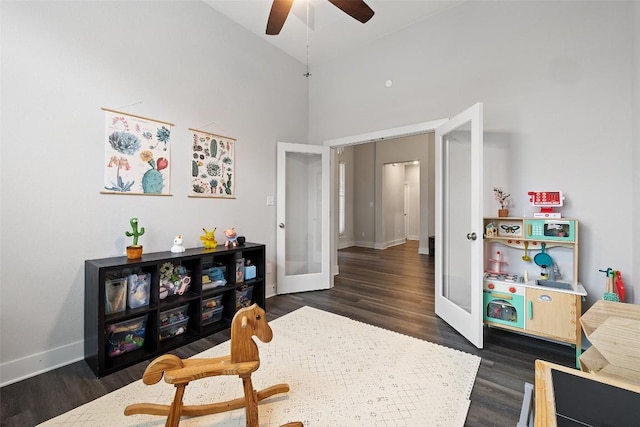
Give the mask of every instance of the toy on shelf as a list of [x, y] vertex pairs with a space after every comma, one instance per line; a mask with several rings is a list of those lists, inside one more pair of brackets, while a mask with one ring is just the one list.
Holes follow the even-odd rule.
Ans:
[[494, 237], [498, 235], [498, 230], [496, 225], [492, 223], [488, 223], [485, 227], [485, 236], [488, 237]]
[[210, 231], [207, 231], [204, 227], [203, 230], [205, 234], [202, 236], [200, 236], [200, 239], [203, 243], [205, 249], [215, 249], [217, 246], [217, 242], [215, 238], [215, 234], [216, 228], [214, 228]]
[[182, 295], [189, 289], [191, 280], [189, 273], [183, 265], [175, 265], [170, 262], [165, 262], [160, 268], [160, 280], [159, 295], [160, 299], [164, 299], [168, 296], [175, 295]]
[[149, 299], [151, 278], [151, 274], [147, 273], [141, 273], [137, 274], [132, 274], [128, 276], [128, 298], [127, 302], [130, 309], [133, 309], [149, 305]]
[[186, 249], [183, 245], [183, 240], [182, 235], [178, 235], [174, 238], [173, 242], [173, 246], [171, 248], [171, 252], [174, 253], [180, 253], [185, 252]]
[[226, 238], [225, 247], [229, 247], [230, 246], [235, 247], [238, 245], [237, 238], [237, 234], [234, 227], [233, 229], [233, 227], [226, 230], [224, 230], [224, 233]]
[[606, 301], [620, 302], [620, 301], [624, 302], [625, 295], [625, 291], [620, 272], [612, 269], [613, 268], [608, 268], [605, 270], [599, 270], [597, 271], [605, 273], [606, 277], [605, 287], [605, 291], [602, 299]]
[[533, 218], [561, 218], [561, 212], [554, 212], [554, 207], [562, 207], [563, 205], [564, 197], [560, 191], [530, 191], [528, 193], [530, 205], [540, 207], [540, 211], [533, 214]]
[[130, 224], [132, 228], [132, 232], [126, 231], [125, 234], [128, 237], [133, 237], [133, 245], [126, 246], [126, 251], [128, 259], [137, 259], [141, 258], [142, 254], [143, 246], [138, 244], [138, 238], [143, 235], [144, 235], [145, 230], [143, 226], [138, 229], [138, 218], [130, 218]]
[[504, 267], [507, 263], [503, 259], [501, 251], [497, 251], [495, 257], [496, 258], [488, 258], [487, 272], [501, 274], [505, 273]]
[[620, 271], [616, 271], [614, 272], [615, 276], [615, 283], [616, 291], [619, 297], [620, 302], [624, 302], [625, 298], [625, 288]]
[[225, 267], [221, 265], [208, 268], [203, 270], [202, 289], [205, 290], [217, 287], [225, 286], [227, 282], [225, 276]]
[[106, 330], [107, 353], [109, 357], [115, 357], [120, 355], [144, 347], [145, 332], [148, 315], [145, 316], [109, 325]]

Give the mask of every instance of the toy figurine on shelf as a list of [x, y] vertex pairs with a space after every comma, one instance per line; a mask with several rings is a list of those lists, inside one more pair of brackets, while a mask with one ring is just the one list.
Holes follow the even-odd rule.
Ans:
[[159, 295], [160, 299], [164, 299], [168, 296], [177, 295], [183, 295], [190, 287], [191, 278], [186, 268], [179, 264], [174, 265], [172, 262], [165, 262], [160, 268], [160, 272]]
[[171, 248], [171, 252], [174, 253], [180, 253], [185, 252], [186, 249], [183, 245], [183, 240], [182, 235], [178, 235], [174, 238], [173, 242], [173, 246]]
[[233, 227], [226, 230], [224, 230], [224, 233], [226, 238], [225, 247], [229, 247], [230, 246], [235, 247], [238, 245], [237, 238], [237, 234], [234, 227], [233, 229]]
[[217, 242], [215, 238], [215, 234], [216, 228], [214, 228], [210, 231], [207, 231], [204, 227], [203, 230], [205, 234], [202, 236], [200, 236], [200, 239], [203, 243], [205, 249], [215, 249], [217, 246]]
[[128, 237], [133, 237], [133, 245], [126, 246], [126, 251], [128, 259], [137, 259], [141, 258], [142, 254], [143, 246], [138, 244], [138, 238], [143, 235], [144, 235], [145, 230], [143, 226], [138, 229], [138, 218], [130, 218], [130, 224], [132, 228], [132, 232], [126, 231], [125, 234]]

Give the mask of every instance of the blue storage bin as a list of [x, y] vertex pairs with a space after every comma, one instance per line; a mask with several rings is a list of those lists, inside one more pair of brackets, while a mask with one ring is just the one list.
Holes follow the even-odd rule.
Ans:
[[250, 266], [245, 266], [245, 278], [246, 280], [250, 280], [256, 278], [256, 266], [254, 265], [248, 265]]

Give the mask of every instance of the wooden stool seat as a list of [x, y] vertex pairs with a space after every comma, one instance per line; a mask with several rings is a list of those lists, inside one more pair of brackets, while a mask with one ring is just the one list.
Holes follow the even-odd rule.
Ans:
[[[224, 412], [246, 407], [246, 427], [259, 427], [258, 402], [274, 395], [289, 392], [289, 384], [278, 384], [259, 391], [253, 389], [251, 374], [259, 368], [260, 364], [258, 349], [251, 336], [256, 335], [262, 342], [270, 342], [273, 335], [270, 327], [267, 322], [264, 310], [255, 304], [237, 311], [233, 319], [231, 329], [231, 354], [223, 357], [194, 359], [183, 359], [170, 354], [160, 356], [152, 361], [146, 369], [142, 379], [143, 383], [149, 385], [158, 383], [164, 375], [165, 382], [174, 385], [176, 390], [172, 404], [168, 405], [148, 403], [138, 403], [127, 406], [124, 411], [125, 415], [143, 414], [167, 416], [166, 427], [178, 427], [181, 416], [200, 416]], [[182, 405], [185, 389], [189, 382], [220, 375], [237, 375], [243, 380], [244, 397], [222, 402], [199, 405]], [[282, 427], [303, 427], [301, 422], [292, 422]]]

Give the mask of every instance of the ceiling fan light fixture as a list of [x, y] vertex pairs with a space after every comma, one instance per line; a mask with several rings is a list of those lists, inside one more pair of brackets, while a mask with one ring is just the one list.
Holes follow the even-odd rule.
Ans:
[[[291, 10], [293, 4], [293, 0], [273, 0], [271, 10], [268, 18], [266, 30], [266, 35], [275, 35], [279, 34]], [[348, 15], [357, 20], [363, 23], [368, 22], [374, 16], [375, 12], [366, 4], [364, 0], [327, 0]], [[307, 18], [307, 25], [310, 23]]]
[[271, 9], [267, 23], [266, 32], [267, 35], [275, 35], [279, 34], [285, 22], [293, 4], [293, 0], [273, 0]]

